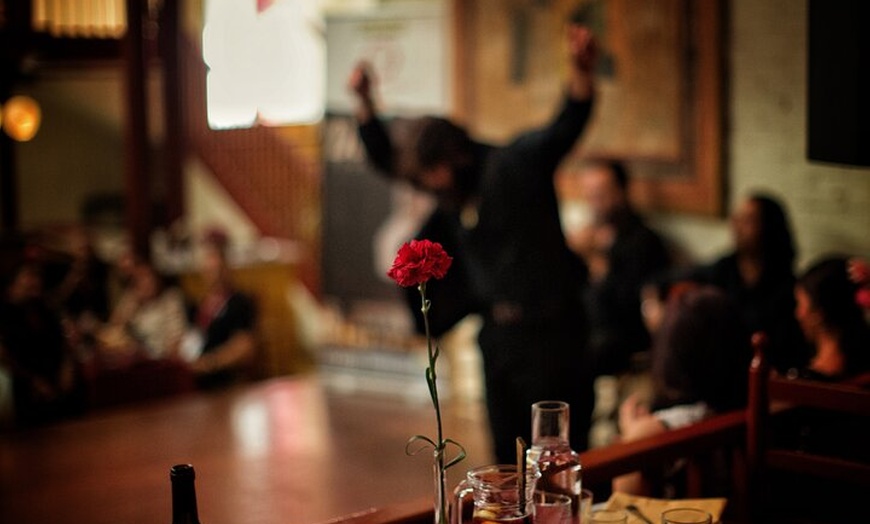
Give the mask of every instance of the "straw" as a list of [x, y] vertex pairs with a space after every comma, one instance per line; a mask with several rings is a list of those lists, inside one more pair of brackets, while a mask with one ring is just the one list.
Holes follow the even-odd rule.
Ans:
[[519, 509], [522, 513], [526, 505], [526, 445], [522, 437], [516, 437], [516, 452], [519, 494]]

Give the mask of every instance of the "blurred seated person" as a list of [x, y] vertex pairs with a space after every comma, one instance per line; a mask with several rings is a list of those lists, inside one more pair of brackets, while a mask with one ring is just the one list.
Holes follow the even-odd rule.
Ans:
[[[806, 367], [789, 370], [787, 377], [832, 382], [851, 382], [866, 388], [867, 374], [870, 370], [870, 327], [865, 316], [864, 290], [868, 289], [870, 273], [863, 262], [843, 256], [827, 256], [818, 260], [799, 276], [795, 288], [796, 306], [795, 315], [805, 336], [814, 350]], [[870, 434], [864, 417], [809, 408], [788, 411], [775, 418], [770, 437], [779, 447], [870, 464]], [[812, 519], [821, 508], [806, 501], [841, 498], [858, 500], [866, 495], [866, 487], [833, 479], [820, 482], [808, 472], [804, 474], [774, 471], [768, 484], [774, 488], [767, 495], [778, 502], [777, 510], [789, 511], [802, 519]], [[845, 517], [835, 518], [824, 508], [824, 522], [840, 522], [849, 520]]]
[[187, 338], [185, 352], [192, 359], [191, 366], [197, 377], [197, 384], [204, 388], [220, 387], [247, 378], [251, 374], [258, 349], [256, 330], [256, 311], [254, 303], [250, 297], [234, 288], [232, 283], [226, 258], [227, 240], [222, 233], [210, 233], [203, 243], [201, 269], [206, 291], [197, 307], [194, 322], [196, 336]]
[[85, 228], [81, 227], [72, 231], [68, 239], [71, 259], [60, 283], [51, 293], [51, 299], [65, 316], [71, 320], [82, 333], [90, 334], [109, 317], [109, 265], [98, 257], [91, 236]]
[[806, 366], [793, 374], [812, 379], [830, 381], [844, 380], [870, 371], [870, 330], [861, 301], [862, 283], [856, 282], [861, 277], [853, 277], [860, 262], [840, 256], [830, 256], [817, 261], [800, 276], [795, 287], [795, 297], [797, 304], [795, 315], [803, 333], [813, 350], [812, 357]]
[[131, 249], [127, 248], [118, 254], [110, 269], [108, 289], [111, 308], [113, 311], [121, 299], [132, 286], [136, 269], [144, 261]]
[[734, 249], [711, 264], [696, 267], [676, 277], [714, 285], [725, 291], [738, 305], [745, 335], [748, 339], [754, 332], [763, 331], [769, 336], [768, 360], [773, 367], [781, 371], [804, 365], [808, 357], [808, 350], [794, 316], [795, 305], [794, 290], [795, 279], [793, 267], [796, 252], [787, 215], [783, 206], [773, 197], [761, 194], [751, 194], [738, 205], [731, 218], [731, 230]]
[[[746, 401], [748, 370], [751, 354], [749, 339], [744, 337], [736, 304], [722, 291], [712, 286], [677, 284], [670, 288], [660, 326], [655, 336], [652, 352], [652, 367], [653, 397], [648, 406], [637, 394], [629, 396], [619, 408], [620, 441], [632, 441], [690, 425], [716, 414], [744, 406]], [[614, 491], [665, 497], [679, 496], [679, 470], [676, 465], [673, 472], [638, 472], [616, 478], [613, 482]]]
[[142, 358], [155, 359], [178, 358], [180, 354], [180, 346], [187, 328], [187, 316], [184, 297], [180, 289], [166, 285], [164, 280], [150, 263], [139, 262], [132, 271], [132, 278], [129, 288], [121, 297], [111, 316], [108, 324], [101, 332], [100, 340], [103, 351], [131, 352]]
[[590, 321], [590, 343], [589, 352], [595, 375], [617, 374], [628, 370], [631, 354], [650, 349], [650, 337], [641, 319], [640, 306], [640, 291], [644, 281], [667, 268], [670, 263], [670, 256], [663, 241], [658, 234], [646, 225], [642, 217], [633, 209], [628, 197], [629, 175], [622, 163], [612, 161], [589, 162], [582, 170], [582, 187], [584, 196], [592, 213], [592, 223], [567, 239], [568, 243], [583, 259], [589, 271], [589, 285], [586, 295], [586, 303]]
[[75, 361], [66, 340], [65, 330], [59, 315], [49, 307], [43, 290], [42, 275], [38, 266], [28, 261], [22, 261], [10, 270], [4, 281], [0, 303], [0, 366], [7, 369], [12, 378], [12, 390], [16, 424], [23, 426], [40, 425], [79, 413], [83, 404]]

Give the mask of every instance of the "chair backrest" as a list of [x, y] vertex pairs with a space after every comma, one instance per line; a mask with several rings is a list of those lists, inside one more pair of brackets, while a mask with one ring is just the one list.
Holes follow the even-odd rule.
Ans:
[[[853, 417], [848, 424], [856, 423], [855, 429], [868, 426], [866, 418], [870, 417], [870, 391], [853, 382], [831, 383], [772, 375], [765, 356], [767, 340], [763, 334], [756, 334], [753, 338], [754, 355], [750, 369], [749, 396], [747, 415], [746, 449], [748, 490], [752, 497], [752, 512], [758, 516], [766, 502], [770, 474], [774, 471], [784, 471], [844, 482], [870, 486], [870, 464], [858, 458], [843, 458], [841, 443], [836, 435], [832, 442], [821, 439], [812, 446], [794, 445], [795, 438], [807, 433], [815, 417], [825, 417], [822, 422]], [[778, 428], [775, 423], [795, 419], [803, 427], [786, 431]], [[799, 410], [812, 410], [808, 415]]]
[[[713, 416], [692, 425], [633, 441], [616, 443], [608, 446], [588, 450], [579, 456], [584, 469], [583, 476], [584, 486], [592, 489], [597, 498], [609, 494], [611, 480], [620, 475], [637, 471], [664, 471], [680, 461], [685, 464], [686, 479], [685, 496], [691, 498], [726, 496], [729, 500], [726, 511], [733, 517], [741, 519], [746, 514], [748, 495], [745, 491], [743, 480], [746, 476], [745, 461], [743, 457], [743, 445], [745, 441], [746, 411], [741, 409]], [[722, 475], [722, 457], [729, 469], [723, 473], [730, 478], [727, 486], [721, 485]]]

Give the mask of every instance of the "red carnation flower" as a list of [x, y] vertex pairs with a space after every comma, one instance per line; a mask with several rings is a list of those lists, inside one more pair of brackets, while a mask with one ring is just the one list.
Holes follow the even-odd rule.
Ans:
[[849, 260], [848, 267], [849, 276], [852, 281], [860, 286], [863, 285], [865, 286], [870, 285], [870, 265], [865, 260], [858, 258], [853, 258]]
[[860, 288], [856, 293], [855, 298], [857, 304], [862, 308], [866, 310], [870, 310], [870, 288]]
[[395, 281], [401, 286], [406, 287], [416, 286], [426, 282], [432, 278], [440, 279], [444, 277], [452, 262], [452, 258], [444, 251], [441, 244], [425, 240], [413, 240], [409, 243], [405, 243], [399, 250], [391, 268], [386, 274]]

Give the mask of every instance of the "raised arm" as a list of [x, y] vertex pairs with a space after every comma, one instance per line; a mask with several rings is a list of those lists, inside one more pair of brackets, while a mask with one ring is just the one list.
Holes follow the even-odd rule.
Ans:
[[547, 171], [555, 169], [558, 164], [571, 149], [582, 133], [591, 114], [591, 109], [595, 91], [594, 68], [597, 57], [597, 48], [594, 37], [588, 28], [572, 23], [567, 28], [566, 34], [568, 53], [568, 75], [565, 100], [560, 111], [549, 125], [527, 134], [520, 139], [520, 143], [525, 145], [526, 154], [547, 167]]
[[568, 97], [576, 101], [588, 101], [592, 99], [594, 94], [594, 69], [597, 59], [597, 45], [592, 33], [587, 27], [573, 23], [570, 23], [567, 30], [569, 69], [568, 90]]
[[389, 176], [395, 176], [394, 148], [386, 128], [378, 117], [372, 93], [372, 77], [370, 72], [371, 68], [367, 62], [359, 62], [352, 71], [348, 81], [348, 87], [355, 96], [357, 103], [355, 115], [359, 128], [359, 135], [365, 149], [368, 160], [380, 171]]

